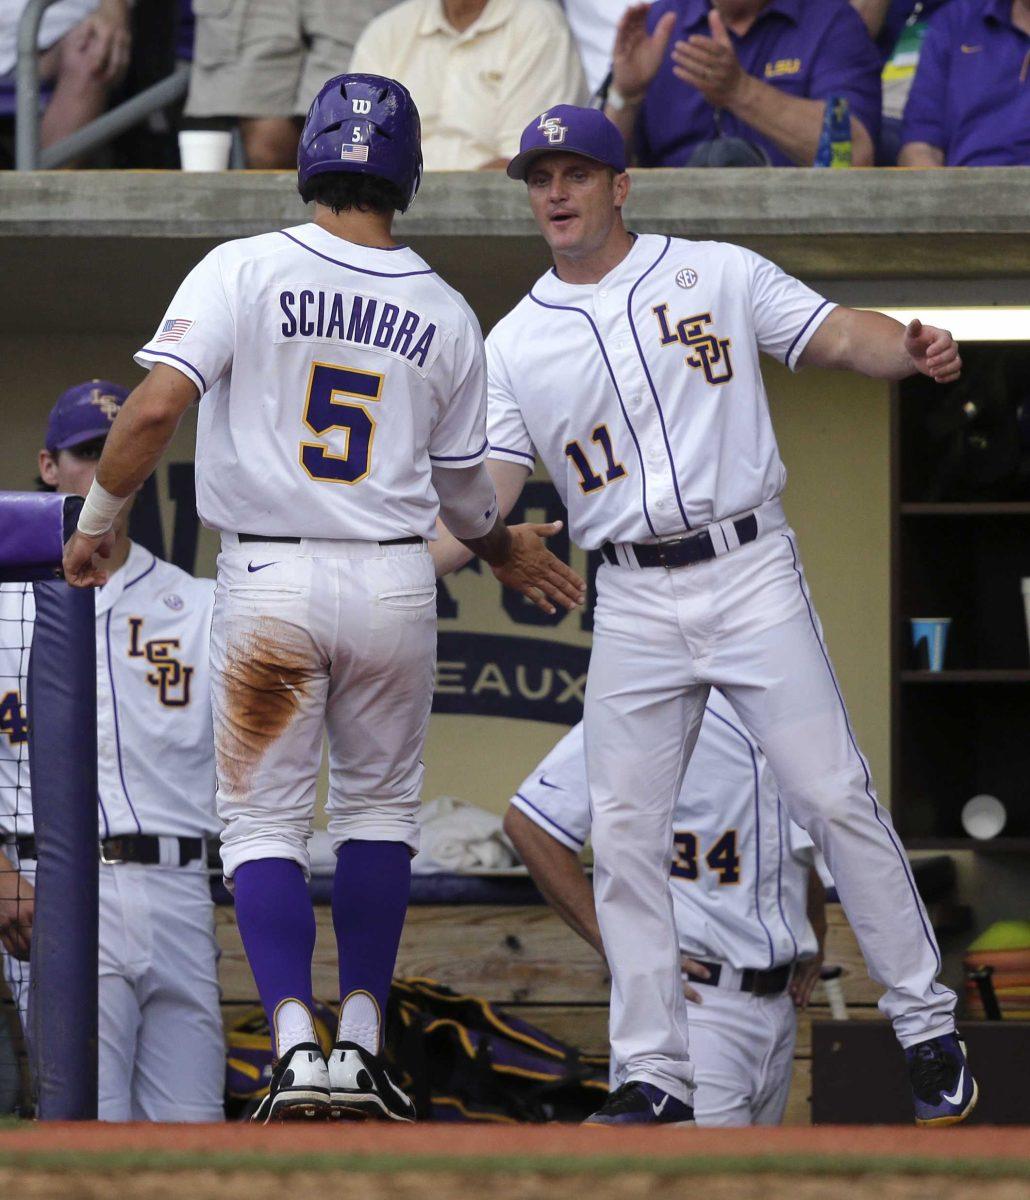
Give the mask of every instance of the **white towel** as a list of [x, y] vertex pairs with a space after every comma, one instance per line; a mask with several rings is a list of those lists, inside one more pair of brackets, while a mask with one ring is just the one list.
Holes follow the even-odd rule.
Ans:
[[421, 821], [421, 851], [413, 860], [412, 873], [427, 874], [445, 872], [471, 872], [508, 868], [518, 865], [518, 859], [513, 846], [503, 831], [501, 817], [470, 803], [450, 797], [440, 797], [423, 805]]

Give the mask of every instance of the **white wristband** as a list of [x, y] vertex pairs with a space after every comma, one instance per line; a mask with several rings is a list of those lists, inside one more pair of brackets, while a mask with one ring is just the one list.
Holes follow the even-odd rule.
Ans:
[[125, 504], [128, 497], [118, 497], [108, 492], [94, 480], [88, 493], [78, 519], [77, 530], [88, 537], [98, 537], [108, 532], [112, 527], [115, 519]]

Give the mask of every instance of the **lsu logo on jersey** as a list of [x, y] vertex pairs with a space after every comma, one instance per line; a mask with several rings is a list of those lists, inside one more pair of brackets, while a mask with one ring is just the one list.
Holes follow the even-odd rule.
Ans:
[[702, 370], [708, 383], [718, 385], [726, 383], [734, 376], [730, 352], [731, 340], [727, 338], [720, 338], [705, 327], [712, 324], [712, 314], [707, 312], [686, 317], [678, 321], [674, 329], [670, 324], [667, 302], [651, 308], [658, 322], [661, 346], [666, 346], [679, 344], [691, 351], [684, 357], [687, 365], [696, 370]]
[[144, 622], [143, 618], [131, 617], [128, 621], [130, 633], [128, 654], [129, 658], [144, 658], [154, 668], [146, 674], [147, 683], [157, 690], [160, 703], [167, 707], [186, 707], [190, 701], [190, 687], [194, 668], [183, 664], [175, 655], [181, 645], [178, 638], [151, 639], [143, 641], [141, 632]]
[[549, 117], [545, 111], [541, 116], [537, 128], [547, 139], [550, 145], [560, 145], [564, 143], [568, 132], [568, 127], [562, 123], [561, 118], [556, 116]]

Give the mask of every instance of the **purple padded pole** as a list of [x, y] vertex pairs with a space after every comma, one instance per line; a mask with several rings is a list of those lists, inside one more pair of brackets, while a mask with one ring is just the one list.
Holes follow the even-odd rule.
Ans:
[[40, 1116], [43, 1120], [96, 1119], [97, 1107], [98, 842], [97, 829], [96, 654], [94, 592], [72, 589], [56, 578], [66, 534], [74, 527], [82, 498], [43, 494], [0, 494], [0, 577], [41, 581], [34, 584], [35, 618], [26, 689], [32, 798], [37, 849], [36, 902], [32, 936], [29, 1011], [29, 1041]]
[[38, 856], [36, 879], [37, 899], [32, 933], [29, 1020], [40, 1119], [45, 1120], [97, 1119], [98, 873], [95, 592], [71, 588], [62, 581], [34, 583], [36, 613], [28, 675], [27, 701], [32, 802]]

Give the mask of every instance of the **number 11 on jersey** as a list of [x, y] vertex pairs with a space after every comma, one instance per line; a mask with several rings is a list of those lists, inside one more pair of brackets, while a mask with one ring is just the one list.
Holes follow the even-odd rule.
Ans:
[[344, 454], [333, 453], [323, 442], [300, 442], [300, 464], [310, 477], [318, 481], [348, 484], [358, 483], [369, 475], [376, 420], [364, 403], [353, 403], [355, 399], [377, 402], [381, 399], [384, 377], [381, 373], [317, 362], [312, 363], [305, 402], [304, 421], [314, 434], [322, 438], [333, 429], [344, 429], [346, 437]]
[[570, 441], [564, 448], [565, 455], [572, 461], [579, 475], [579, 487], [584, 494], [589, 494], [618, 479], [625, 477], [627, 473], [625, 467], [615, 457], [610, 434], [606, 425], [599, 425], [592, 433], [591, 440], [603, 449], [606, 462], [604, 478], [594, 472], [586, 453], [578, 441]]

